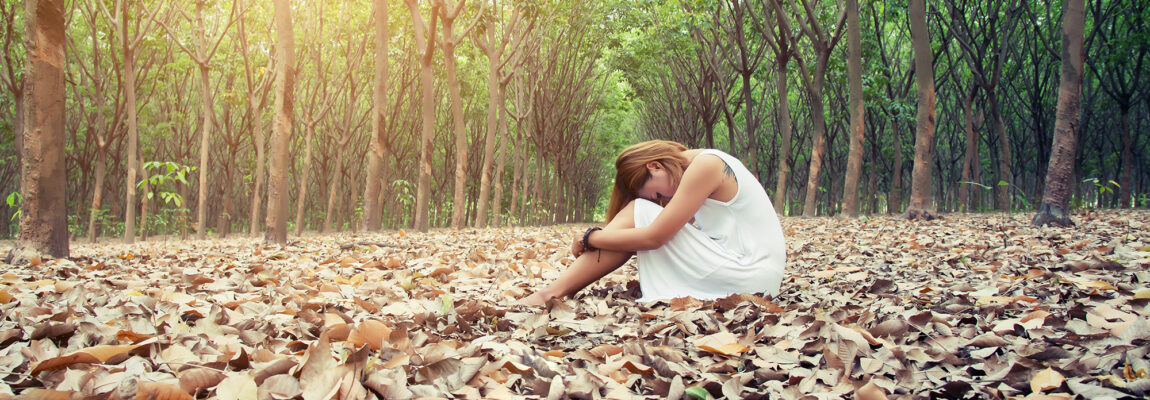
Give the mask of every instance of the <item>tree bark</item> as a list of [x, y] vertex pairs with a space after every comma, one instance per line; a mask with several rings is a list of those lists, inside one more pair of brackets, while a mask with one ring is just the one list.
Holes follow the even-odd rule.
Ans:
[[124, 242], [130, 245], [135, 239], [135, 230], [138, 202], [136, 198], [136, 180], [139, 175], [138, 142], [136, 92], [136, 66], [134, 48], [128, 35], [128, 18], [130, 14], [127, 9], [128, 2], [124, 2], [119, 17], [121, 26], [119, 30], [121, 42], [124, 83], [125, 106], [127, 115], [128, 144], [127, 149], [127, 165], [125, 215]]
[[864, 103], [861, 79], [861, 52], [859, 18], [859, 12], [857, 0], [847, 0], [848, 71], [850, 91], [850, 130], [848, 163], [844, 183], [843, 214], [847, 217], [852, 218], [858, 215], [858, 183], [860, 179], [863, 157], [863, 145], [865, 125], [864, 116]]
[[207, 223], [208, 178], [210, 143], [214, 120], [214, 107], [209, 76], [210, 46], [209, 39], [203, 25], [203, 14], [204, 0], [197, 0], [196, 5], [196, 28], [201, 58], [199, 62], [200, 81], [201, 85], [202, 127], [200, 149], [198, 202], [197, 209], [197, 230], [196, 235], [198, 239], [206, 239]]
[[413, 229], [419, 232], [426, 232], [429, 227], [428, 214], [432, 168], [431, 164], [432, 142], [434, 133], [435, 113], [435, 106], [433, 73], [431, 64], [435, 47], [435, 28], [438, 16], [438, 7], [433, 4], [431, 11], [431, 21], [429, 25], [425, 23], [416, 0], [404, 0], [411, 13], [419, 56], [421, 93], [421, 115], [422, 123], [419, 149], [420, 153], [415, 204], [415, 214], [413, 220]]
[[890, 186], [890, 191], [887, 202], [887, 210], [888, 214], [894, 214], [901, 213], [902, 191], [902, 168], [903, 162], [901, 140], [901, 126], [896, 116], [891, 118], [891, 130], [893, 139], [894, 151], [894, 156]]
[[1081, 88], [1085, 54], [1084, 49], [1084, 40], [1085, 0], [1069, 0], [1064, 3], [1060, 85], [1053, 143], [1045, 181], [1043, 198], [1038, 212], [1031, 222], [1036, 225], [1054, 224], [1067, 226], [1074, 225], [1069, 216], [1069, 199], [1075, 181], [1073, 180], [1081, 104]]
[[964, 125], [966, 142], [963, 167], [962, 172], [962, 182], [971, 182], [969, 183], [960, 183], [960, 188], [959, 199], [962, 211], [969, 212], [974, 210], [973, 194], [977, 192], [973, 190], [973, 185], [978, 179], [975, 172], [979, 167], [979, 153], [978, 134], [975, 129], [975, 125], [981, 125], [981, 122], [976, 123], [975, 119], [981, 119], [981, 115], [975, 116], [972, 105], [976, 90], [971, 90], [963, 99], [964, 117], [965, 115]]
[[907, 212], [907, 219], [935, 219], [934, 209], [930, 206], [932, 182], [931, 164], [933, 160], [935, 120], [935, 90], [931, 48], [927, 29], [925, 0], [910, 0], [910, 22], [915, 64], [915, 73], [918, 95], [914, 167], [912, 173], [912, 190], [911, 199]]
[[1123, 109], [1121, 115], [1121, 130], [1120, 134], [1122, 147], [1121, 152], [1121, 172], [1119, 176], [1119, 183], [1118, 208], [1128, 208], [1131, 206], [1132, 172], [1135, 168], [1133, 161], [1133, 142], [1131, 132], [1131, 127], [1130, 114], [1128, 109]]
[[308, 183], [309, 177], [312, 167], [312, 152], [315, 123], [308, 122], [305, 126], [305, 154], [303, 162], [303, 167], [299, 172], [297, 187], [298, 188], [295, 222], [295, 235], [301, 235], [306, 225], [306, 216], [305, 207], [308, 190]]
[[365, 183], [364, 204], [364, 220], [361, 231], [377, 231], [381, 228], [382, 204], [376, 200], [380, 194], [381, 178], [386, 167], [384, 160], [387, 113], [387, 100], [389, 65], [388, 59], [390, 32], [388, 28], [388, 2], [384, 0], [373, 0], [373, 16], [375, 31], [375, 61], [374, 88], [372, 124], [372, 134], [368, 153], [369, 161], [369, 168]]
[[69, 241], [67, 223], [65, 148], [66, 137], [65, 128], [65, 50], [66, 40], [64, 0], [25, 0], [25, 36], [26, 54], [25, 87], [27, 95], [24, 106], [25, 119], [20, 191], [22, 195], [18, 242], [5, 262], [19, 264], [41, 255], [62, 258], [69, 257]]
[[268, 190], [268, 204], [265, 241], [270, 243], [285, 244], [287, 236], [287, 215], [289, 154], [288, 150], [292, 133], [294, 94], [294, 39], [289, 0], [273, 0], [277, 51], [276, 83], [275, 112], [273, 123], [272, 163], [270, 184]]

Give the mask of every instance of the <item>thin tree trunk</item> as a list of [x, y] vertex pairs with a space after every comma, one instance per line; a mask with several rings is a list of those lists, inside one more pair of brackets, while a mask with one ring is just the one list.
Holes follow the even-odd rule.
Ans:
[[1121, 130], [1120, 134], [1122, 147], [1121, 152], [1121, 171], [1119, 179], [1119, 185], [1118, 208], [1129, 208], [1131, 204], [1132, 172], [1135, 168], [1133, 161], [1133, 142], [1131, 132], [1131, 123], [1129, 109], [1124, 107], [1121, 111]]
[[[336, 199], [337, 201], [337, 189], [340, 185], [342, 174], [340, 173], [343, 163], [343, 159], [345, 152], [341, 151], [337, 151], [337, 155], [335, 163], [335, 170], [329, 179], [328, 192], [328, 198], [323, 227], [323, 231], [334, 231], [333, 222], [338, 223], [338, 218], [336, 218], [337, 208]], [[343, 148], [346, 144], [341, 141], [339, 148]]]
[[421, 114], [422, 123], [419, 149], [420, 153], [418, 168], [415, 213], [413, 220], [414, 230], [425, 233], [429, 228], [428, 211], [430, 200], [432, 141], [434, 133], [435, 113], [435, 106], [433, 72], [431, 67], [436, 41], [435, 37], [438, 9], [437, 3], [433, 2], [431, 13], [431, 21], [429, 25], [425, 25], [416, 0], [404, 0], [412, 16], [419, 55], [421, 95], [422, 99]]
[[254, 146], [256, 147], [256, 172], [252, 194], [251, 202], [249, 234], [255, 236], [259, 227], [259, 220], [263, 187], [264, 187], [265, 163], [265, 157], [264, 153], [265, 141], [263, 125], [262, 126], [261, 109], [257, 106], [253, 95], [249, 95], [249, 114], [251, 115], [255, 140]]
[[294, 93], [294, 39], [289, 0], [273, 0], [277, 51], [276, 85], [275, 112], [273, 123], [273, 131], [271, 180], [268, 190], [268, 205], [265, 240], [270, 243], [285, 244], [287, 236], [287, 215], [289, 154], [288, 150], [292, 133]]
[[364, 221], [361, 227], [361, 231], [378, 231], [381, 227], [382, 203], [377, 200], [380, 196], [381, 178], [385, 173], [386, 164], [384, 160], [387, 112], [386, 113], [389, 69], [388, 54], [389, 50], [388, 5], [387, 0], [373, 0], [373, 15], [375, 31], [375, 64], [372, 127], [372, 135], [368, 152], [369, 162], [369, 168], [365, 183], [364, 204]]
[[138, 139], [137, 122], [135, 54], [128, 37], [128, 16], [127, 3], [126, 1], [120, 15], [121, 26], [120, 31], [123, 55], [122, 60], [123, 65], [125, 106], [127, 116], [128, 144], [126, 151], [128, 160], [126, 181], [125, 224], [123, 241], [130, 245], [135, 239], [136, 209], [137, 205], [135, 181], [139, 175], [138, 150]]
[[[962, 182], [975, 182], [974, 171], [978, 162], [978, 136], [974, 126], [974, 117], [972, 104], [975, 91], [971, 90], [963, 99], [963, 106], [965, 119], [964, 124], [966, 142], [962, 175]], [[973, 183], [960, 183], [960, 191], [959, 195], [960, 207], [964, 212], [969, 212], [974, 210], [972, 198]]]
[[[498, 137], [496, 138], [498, 146], [498, 156], [495, 164], [494, 191], [494, 195], [491, 201], [491, 208], [492, 212], [491, 225], [495, 227], [500, 227], [502, 223], [502, 201], [504, 188], [503, 185], [503, 177], [505, 166], [506, 151], [507, 145], [506, 141], [508, 126], [506, 105], [504, 101], [505, 87], [499, 86], [500, 98], [498, 116]], [[480, 199], [486, 198], [481, 194]]]
[[910, 25], [915, 58], [915, 72], [918, 95], [914, 165], [912, 173], [912, 193], [906, 216], [910, 219], [934, 219], [934, 211], [928, 203], [931, 199], [932, 179], [931, 164], [933, 160], [935, 120], [935, 90], [931, 48], [927, 29], [925, 0], [910, 0]]
[[825, 149], [825, 136], [826, 126], [824, 106], [822, 98], [823, 72], [817, 70], [814, 81], [808, 89], [808, 93], [810, 100], [810, 111], [813, 122], [813, 140], [811, 158], [808, 171], [808, 179], [803, 212], [803, 217], [813, 217], [817, 215], [816, 202], [820, 180], [819, 178]]
[[1005, 128], [1001, 113], [1001, 107], [995, 93], [988, 93], [988, 104], [991, 111], [992, 125], [997, 135], [998, 141], [998, 182], [995, 181], [997, 208], [1002, 211], [1010, 211], [1011, 203], [1011, 194], [1013, 182], [1010, 166], [1011, 162], [1011, 153], [1008, 133]]
[[305, 226], [305, 207], [307, 195], [308, 181], [311, 170], [314, 127], [314, 123], [309, 123], [305, 125], [305, 155], [303, 163], [303, 167], [299, 174], [297, 186], [298, 190], [295, 223], [295, 235], [298, 236], [302, 234]]
[[213, 127], [213, 108], [208, 66], [204, 64], [199, 66], [201, 87], [202, 117], [202, 127], [200, 149], [198, 201], [197, 210], [197, 222], [196, 237], [203, 240], [206, 236], [207, 224], [208, 171], [209, 163], [210, 139]]
[[1058, 104], [1053, 141], [1041, 207], [1031, 223], [1038, 225], [1054, 224], [1065, 225], [1074, 225], [1069, 216], [1069, 201], [1072, 188], [1075, 184], [1074, 171], [1081, 104], [1081, 90], [1084, 61], [1084, 40], [1085, 0], [1071, 0], [1064, 2], [1061, 67]]
[[106, 166], [106, 149], [98, 148], [95, 172], [95, 183], [92, 196], [91, 206], [89, 210], [88, 239], [90, 243], [95, 243], [97, 239], [97, 214], [101, 208]]
[[858, 184], [861, 172], [863, 159], [863, 145], [865, 125], [864, 116], [864, 104], [861, 79], [861, 52], [859, 18], [859, 13], [857, 0], [847, 0], [848, 71], [850, 91], [850, 123], [848, 163], [844, 183], [843, 215], [852, 218], [858, 215]]
[[894, 139], [894, 151], [893, 172], [890, 184], [890, 192], [888, 196], [888, 214], [896, 214], [901, 212], [902, 172], [903, 159], [902, 157], [900, 124], [896, 117], [892, 117], [891, 121], [892, 135]]

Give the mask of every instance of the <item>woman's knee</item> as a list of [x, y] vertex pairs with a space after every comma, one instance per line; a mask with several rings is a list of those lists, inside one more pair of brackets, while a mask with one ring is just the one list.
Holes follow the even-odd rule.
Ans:
[[624, 206], [607, 225], [604, 229], [627, 229], [635, 227], [635, 216], [636, 202], [643, 199], [633, 199]]

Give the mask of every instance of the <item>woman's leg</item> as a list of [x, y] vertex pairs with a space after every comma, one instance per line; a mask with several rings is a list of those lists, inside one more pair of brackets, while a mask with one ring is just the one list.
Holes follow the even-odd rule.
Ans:
[[[523, 303], [530, 305], [543, 305], [552, 297], [563, 297], [572, 295], [598, 279], [614, 271], [628, 261], [635, 252], [625, 252], [604, 250], [586, 251], [553, 282], [543, 289], [523, 299]], [[634, 228], [634, 200], [620, 211], [603, 230]]]

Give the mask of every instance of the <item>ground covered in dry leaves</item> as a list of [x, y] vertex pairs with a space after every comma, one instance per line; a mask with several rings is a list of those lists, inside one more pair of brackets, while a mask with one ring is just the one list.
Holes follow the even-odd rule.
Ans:
[[947, 215], [941, 220], [917, 223], [880, 215], [851, 221], [825, 218], [783, 220], [788, 240], [788, 277], [779, 296], [737, 295], [716, 301], [688, 299], [640, 304], [634, 265], [628, 265], [575, 296], [543, 310], [518, 306], [515, 300], [554, 278], [570, 261], [568, 243], [582, 230], [579, 226], [317, 236], [295, 239], [281, 248], [250, 238], [72, 246], [73, 260], [48, 260], [24, 266], [0, 265], [0, 398], [305, 398], [768, 398], [1020, 398], [1067, 399], [1142, 398], [1150, 391], [1150, 306], [1150, 211], [1104, 211], [1075, 215], [1077, 228], [1034, 228], [1029, 214]]

